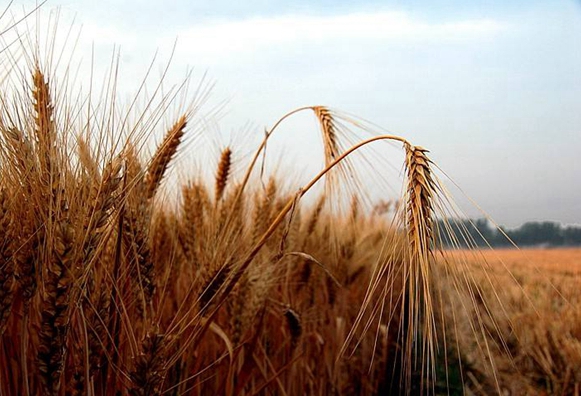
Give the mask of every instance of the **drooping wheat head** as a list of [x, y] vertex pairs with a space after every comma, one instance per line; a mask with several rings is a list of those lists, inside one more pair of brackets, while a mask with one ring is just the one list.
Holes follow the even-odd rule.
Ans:
[[407, 229], [410, 264], [404, 267], [404, 300], [402, 316], [403, 320], [404, 353], [406, 369], [406, 384], [410, 384], [413, 359], [419, 359], [422, 373], [432, 375], [426, 371], [434, 367], [435, 357], [435, 325], [434, 321], [435, 309], [432, 300], [432, 292], [430, 288], [431, 276], [431, 267], [433, 263], [434, 244], [433, 227], [433, 201], [436, 189], [436, 185], [431, 174], [430, 161], [426, 155], [427, 149], [405, 143], [404, 147], [406, 156], [405, 163], [407, 176], [405, 222]]

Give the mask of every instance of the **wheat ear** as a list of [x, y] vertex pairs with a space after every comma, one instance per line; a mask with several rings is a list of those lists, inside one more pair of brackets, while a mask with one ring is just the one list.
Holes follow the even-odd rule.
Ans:
[[198, 248], [202, 245], [197, 241], [203, 237], [203, 230], [206, 224], [206, 219], [211, 203], [205, 187], [200, 184], [195, 183], [187, 186], [182, 189], [182, 197], [183, 201], [181, 210], [182, 214], [182, 218], [180, 230], [180, 243], [187, 258], [194, 266], [199, 258]]
[[141, 346], [143, 351], [136, 357], [135, 367], [132, 373], [130, 373], [130, 377], [133, 383], [128, 393], [133, 396], [153, 396], [161, 394], [161, 389], [166, 373], [166, 348], [167, 346], [165, 334], [161, 334], [156, 331], [153, 331], [146, 334]]
[[147, 198], [152, 198], [157, 190], [169, 164], [175, 154], [183, 136], [185, 128], [187, 124], [186, 116], [182, 115], [179, 119], [167, 132], [163, 141], [156, 151], [150, 164], [147, 171], [147, 176], [145, 181], [146, 185], [146, 194]]
[[63, 219], [55, 224], [56, 228], [53, 251], [47, 267], [47, 276], [42, 297], [42, 324], [39, 335], [38, 361], [44, 393], [48, 395], [58, 395], [65, 356], [65, 344], [69, 327], [70, 316], [69, 311], [72, 280], [72, 262], [74, 254], [73, 244], [74, 232], [67, 220]]
[[35, 130], [37, 142], [37, 150], [39, 157], [42, 171], [43, 183], [50, 186], [51, 181], [50, 178], [52, 169], [51, 164], [53, 159], [54, 147], [56, 140], [56, 134], [53, 116], [53, 108], [49, 89], [49, 85], [40, 69], [37, 67], [33, 74], [33, 83], [34, 87], [32, 92], [35, 115]]
[[313, 106], [313, 110], [320, 124], [322, 135], [325, 159], [325, 166], [329, 166], [340, 154], [337, 139], [337, 132], [333, 116], [329, 109], [323, 106]]
[[428, 367], [433, 365], [435, 356], [433, 341], [435, 337], [434, 310], [430, 290], [430, 273], [434, 242], [432, 229], [433, 213], [433, 202], [436, 186], [431, 174], [430, 161], [426, 155], [427, 149], [405, 143], [407, 178], [406, 201], [406, 209], [405, 214], [408, 238], [410, 258], [410, 265], [404, 268], [404, 290], [406, 294], [403, 306], [403, 312], [404, 356], [405, 378], [407, 385], [411, 380], [413, 354], [422, 353], [421, 366], [422, 373]]
[[122, 165], [122, 158], [116, 158], [105, 166], [100, 183], [93, 184], [89, 198], [92, 204], [92, 208], [85, 221], [84, 228], [85, 235], [84, 252], [84, 262], [89, 263], [93, 257], [94, 252], [98, 245], [104, 228], [108, 221], [116, 199], [116, 192], [119, 187], [121, 180], [120, 173]]
[[220, 201], [222, 197], [227, 184], [230, 172], [231, 164], [231, 155], [232, 153], [230, 148], [226, 147], [222, 152], [216, 174], [215, 187], [215, 199], [217, 204]]

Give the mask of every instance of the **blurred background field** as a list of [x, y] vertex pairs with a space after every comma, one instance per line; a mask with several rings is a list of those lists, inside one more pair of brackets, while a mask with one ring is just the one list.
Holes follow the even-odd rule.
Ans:
[[[542, 394], [561, 395], [579, 395], [581, 379], [581, 297], [580, 292], [581, 248], [544, 249], [540, 248], [516, 249], [496, 249], [492, 250], [467, 251], [459, 250], [445, 252], [449, 265], [461, 265], [472, 283], [470, 298], [484, 308], [479, 312], [490, 313], [481, 317], [484, 326], [480, 330], [480, 339], [490, 341], [488, 356], [480, 349], [474, 339], [475, 329], [468, 326], [469, 320], [463, 320], [457, 315], [462, 311], [464, 315], [475, 315], [475, 311], [457, 309], [460, 301], [451, 301], [445, 310], [449, 319], [455, 318], [459, 325], [454, 339], [467, 365], [466, 369], [467, 391], [481, 395], [496, 393], [495, 387], [514, 395]], [[493, 360], [497, 372], [493, 373], [486, 362]]]

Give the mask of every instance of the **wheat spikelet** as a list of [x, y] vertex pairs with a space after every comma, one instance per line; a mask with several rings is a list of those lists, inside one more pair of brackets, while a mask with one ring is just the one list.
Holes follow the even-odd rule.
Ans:
[[133, 396], [149, 396], [160, 395], [166, 372], [165, 364], [166, 362], [166, 336], [155, 331], [147, 333], [141, 345], [142, 349], [141, 353], [136, 357], [134, 370], [129, 374], [133, 384], [129, 390], [129, 394]]
[[272, 208], [274, 204], [276, 194], [278, 190], [275, 177], [271, 177], [268, 182], [263, 196], [256, 195], [255, 200], [255, 204], [253, 220], [253, 242], [256, 242], [267, 228], [271, 217]]
[[56, 224], [54, 245], [51, 259], [46, 268], [47, 274], [42, 301], [42, 324], [39, 335], [38, 361], [42, 384], [45, 394], [50, 395], [58, 394], [65, 356], [65, 346], [70, 318], [69, 313], [72, 279], [72, 263], [74, 251], [73, 246], [73, 228], [64, 220]]
[[225, 265], [218, 268], [211, 273], [209, 275], [201, 288], [201, 292], [198, 298], [200, 310], [202, 312], [209, 310], [213, 299], [214, 299], [227, 279], [230, 273], [230, 265]]
[[135, 214], [127, 212], [124, 217], [123, 239], [126, 245], [131, 263], [131, 268], [132, 282], [135, 282], [135, 292], [140, 302], [138, 308], [145, 315], [146, 308], [151, 301], [155, 290], [155, 269], [152, 261], [148, 235], [149, 227], [145, 228], [139, 225], [143, 225], [142, 220], [135, 217]]
[[[67, 384], [66, 395], [75, 396], [80, 396], [86, 394], [86, 379], [84, 376], [84, 372], [81, 368], [77, 367], [77, 368], [69, 380]], [[83, 356], [78, 354], [77, 353], [76, 358], [80, 360]]]
[[[125, 151], [125, 171], [123, 176], [125, 188], [123, 192], [126, 198], [122, 208], [122, 227], [121, 236], [129, 266], [130, 281], [138, 302], [137, 309], [142, 315], [146, 314], [147, 308], [151, 302], [155, 289], [155, 270], [151, 255], [149, 234], [150, 230], [152, 203], [147, 194], [147, 186], [151, 186], [151, 182], [144, 182], [142, 168], [134, 148], [131, 144]], [[153, 174], [150, 170], [148, 177]]]
[[107, 342], [107, 327], [109, 320], [110, 298], [111, 291], [102, 285], [97, 296], [92, 304], [87, 304], [86, 317], [88, 328], [87, 336], [88, 340], [89, 366], [89, 372], [92, 376], [102, 367], [104, 346]]
[[121, 181], [120, 173], [122, 164], [120, 158], [117, 158], [105, 166], [100, 183], [94, 183], [91, 188], [89, 199], [91, 203], [91, 208], [85, 220], [84, 229], [85, 237], [84, 250], [84, 257], [83, 261], [87, 263], [91, 261], [93, 253], [98, 245], [104, 228], [107, 223], [117, 197], [116, 193]]
[[222, 204], [217, 215], [219, 216], [216, 229], [216, 236], [218, 239], [223, 238], [227, 238], [232, 241], [236, 240], [241, 241], [240, 237], [244, 230], [244, 223], [246, 222], [245, 201], [246, 197], [241, 192], [242, 184], [234, 184], [233, 188], [226, 194], [222, 197]]
[[350, 211], [349, 215], [348, 220], [351, 224], [356, 224], [358, 219], [359, 219], [361, 208], [360, 209], [361, 204], [357, 195], [353, 195], [351, 200], [350, 207]]
[[203, 238], [203, 232], [206, 226], [207, 219], [211, 205], [207, 190], [203, 185], [196, 183], [185, 186], [182, 190], [182, 201], [181, 215], [180, 240], [183, 251], [189, 261], [196, 264], [199, 257], [200, 252], [197, 251], [202, 244], [197, 240]]
[[232, 335], [232, 340], [234, 344], [239, 344], [241, 337], [244, 333], [246, 321], [245, 313], [245, 309], [247, 306], [247, 300], [251, 295], [251, 282], [248, 274], [244, 274], [244, 275], [236, 286], [232, 293], [232, 298], [230, 299], [229, 314], [233, 319], [232, 328], [233, 326]]
[[147, 171], [147, 176], [145, 181], [146, 185], [146, 195], [148, 199], [152, 198], [155, 194], [170, 162], [175, 154], [183, 136], [185, 128], [187, 124], [186, 116], [183, 114], [167, 133], [164, 139], [154, 155]]
[[[117, 197], [117, 193], [121, 180], [120, 174], [122, 159], [118, 157], [106, 165], [99, 182], [94, 181], [90, 182], [90, 189], [88, 197], [90, 203], [88, 211], [85, 215], [82, 229], [84, 234], [82, 245], [82, 250], [78, 257], [75, 267], [81, 271], [79, 278], [83, 280], [82, 295], [83, 303], [87, 312], [88, 322], [94, 327], [103, 327], [96, 319], [93, 312], [95, 308], [91, 306], [90, 301], [95, 285], [94, 267], [95, 261], [99, 263], [106, 261], [96, 255], [106, 244], [106, 237], [110, 234], [106, 233], [106, 227], [109, 222]], [[89, 331], [88, 336], [90, 349], [94, 349], [99, 347], [95, 341], [93, 332]]]
[[305, 237], [303, 243], [303, 250], [308, 240], [308, 238], [313, 235], [318, 223], [326, 202], [326, 197], [323, 195], [321, 195], [318, 200], [311, 214], [307, 223], [305, 233]]
[[17, 195], [20, 200], [14, 202], [14, 218], [19, 218], [20, 232], [15, 235], [14, 242], [14, 253], [13, 257], [15, 265], [15, 274], [17, 282], [25, 304], [25, 311], [27, 310], [30, 301], [37, 291], [37, 267], [36, 256], [40, 241], [37, 232], [38, 227], [35, 215], [29, 208], [31, 204], [31, 199], [27, 196], [22, 197]]
[[232, 339], [235, 344], [239, 342], [242, 336], [252, 327], [253, 321], [257, 314], [265, 307], [268, 295], [273, 286], [275, 266], [271, 265], [262, 266], [258, 265], [250, 268], [248, 273], [241, 279], [240, 283], [233, 299], [233, 305], [232, 314], [234, 325], [234, 330]]
[[98, 165], [94, 158], [90, 147], [88, 142], [83, 138], [79, 138], [77, 141], [78, 153], [78, 157], [84, 171], [89, 176], [89, 180], [98, 180], [99, 174]]
[[231, 163], [231, 153], [232, 155], [231, 148], [227, 147], [222, 151], [216, 174], [215, 181], [215, 198], [216, 204], [221, 200], [229, 178]]
[[31, 175], [34, 171], [36, 166], [36, 159], [34, 155], [34, 149], [30, 140], [20, 129], [13, 127], [6, 128], [2, 127], [1, 130], [6, 143], [6, 148], [1, 153], [7, 157], [4, 166], [13, 168], [20, 180], [26, 180], [30, 179]]

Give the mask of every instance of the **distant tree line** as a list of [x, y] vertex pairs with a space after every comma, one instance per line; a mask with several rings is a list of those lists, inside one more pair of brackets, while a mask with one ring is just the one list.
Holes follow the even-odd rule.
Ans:
[[491, 225], [486, 219], [467, 220], [438, 220], [435, 227], [437, 237], [442, 244], [447, 247], [484, 247], [489, 245], [495, 247], [507, 247], [512, 245], [510, 239], [519, 246], [543, 246], [552, 247], [581, 246], [581, 227], [575, 226], [563, 226], [559, 223], [547, 221], [541, 222], [528, 222], [515, 229], [507, 229], [501, 226], [499, 230]]

